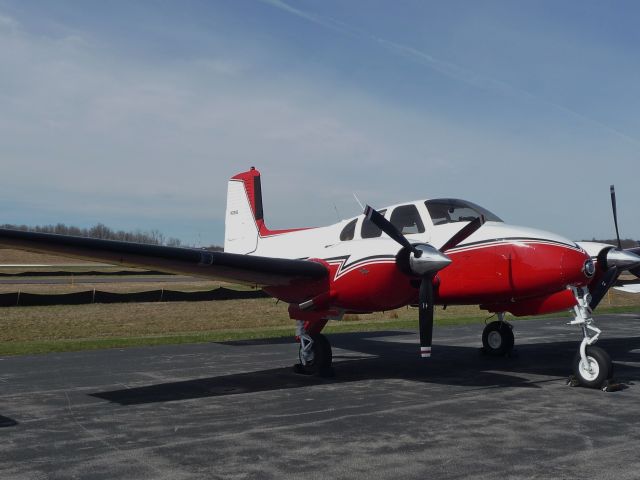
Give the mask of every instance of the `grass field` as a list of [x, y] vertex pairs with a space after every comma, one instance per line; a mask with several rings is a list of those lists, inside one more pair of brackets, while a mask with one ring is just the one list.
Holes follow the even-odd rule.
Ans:
[[5, 248], [0, 248], [0, 265], [5, 264], [34, 264], [57, 265], [73, 264], [76, 265], [95, 265], [95, 262], [91, 262], [52, 255]]
[[[206, 302], [145, 303], [34, 307], [13, 307], [0, 309], [0, 355], [36, 353], [118, 347], [201, 342], [289, 336], [294, 335], [294, 323], [288, 319], [287, 306], [272, 299], [252, 299]], [[342, 322], [330, 322], [325, 331], [329, 333], [336, 332], [400, 329], [415, 329], [417, 325], [417, 308], [404, 308], [389, 312], [360, 315], [347, 315]], [[490, 315], [476, 307], [466, 306], [451, 306], [446, 309], [436, 308], [436, 325], [471, 323], [481, 323]], [[640, 312], [638, 301], [624, 298], [612, 300], [612, 307], [605, 298], [598, 312]]]
[[[205, 302], [101, 304], [69, 306], [27, 307], [10, 307], [0, 309], [0, 355], [19, 354], [178, 343], [188, 343], [288, 336], [294, 335], [294, 323], [288, 318], [287, 305], [271, 299], [253, 299]], [[176, 290], [203, 290], [220, 286], [221, 282], [198, 282], [113, 284], [25, 285], [1, 285], [1, 291], [31, 291], [35, 293], [60, 293], [97, 288], [110, 291], [138, 291], [162, 288]], [[330, 322], [325, 331], [329, 333], [336, 332], [417, 328], [417, 308], [403, 308], [394, 311], [367, 315], [347, 315], [342, 322]], [[436, 325], [471, 323], [481, 323], [490, 315], [475, 306], [451, 306], [444, 310], [439, 306], [436, 310]], [[640, 295], [627, 294], [612, 290], [602, 302], [598, 312], [640, 312]]]

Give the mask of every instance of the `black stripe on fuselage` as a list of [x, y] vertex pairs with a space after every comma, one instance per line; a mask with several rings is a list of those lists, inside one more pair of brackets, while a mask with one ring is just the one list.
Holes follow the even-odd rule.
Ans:
[[499, 238], [487, 239], [469, 243], [461, 244], [449, 250], [453, 252], [459, 249], [481, 246], [485, 244], [498, 243], [513, 243], [521, 241], [548, 243], [554, 244], [580, 251], [583, 250], [578, 245], [572, 244], [549, 239], [530, 237], [505, 237], [503, 238]]

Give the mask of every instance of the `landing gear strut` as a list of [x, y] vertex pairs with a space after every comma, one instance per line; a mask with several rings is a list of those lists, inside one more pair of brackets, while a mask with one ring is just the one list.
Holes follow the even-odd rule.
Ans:
[[484, 328], [482, 336], [483, 352], [492, 356], [501, 356], [508, 355], [512, 352], [514, 345], [513, 326], [504, 320], [504, 313], [498, 313], [498, 320], [491, 322]]
[[331, 346], [326, 336], [319, 333], [315, 334], [308, 334], [303, 329], [299, 329], [298, 335], [300, 339], [299, 355], [300, 363], [294, 366], [295, 373], [325, 377], [329, 377], [334, 375], [332, 364], [332, 351]]
[[587, 289], [571, 287], [577, 300], [577, 305], [573, 307], [574, 320], [568, 324], [581, 326], [583, 338], [578, 351], [574, 359], [573, 366], [574, 374], [580, 385], [592, 388], [603, 388], [607, 382], [613, 375], [613, 366], [609, 355], [602, 349], [592, 345], [598, 340], [601, 330], [595, 327], [593, 318], [591, 316], [592, 311], [589, 305], [590, 295]]

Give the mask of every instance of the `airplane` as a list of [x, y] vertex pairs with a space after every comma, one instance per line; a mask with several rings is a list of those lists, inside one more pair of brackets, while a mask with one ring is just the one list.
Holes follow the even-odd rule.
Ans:
[[368, 205], [361, 215], [325, 227], [272, 230], [265, 225], [260, 172], [253, 167], [232, 177], [228, 182], [225, 228], [224, 253], [192, 248], [172, 247], [4, 229], [0, 229], [0, 246], [62, 255], [120, 265], [151, 268], [172, 273], [227, 280], [261, 287], [272, 297], [288, 303], [289, 317], [296, 322], [296, 339], [299, 343], [299, 362], [293, 368], [298, 374], [333, 375], [331, 344], [322, 331], [329, 320], [341, 320], [345, 314], [388, 311], [408, 305], [418, 305], [420, 356], [431, 357], [435, 305], [477, 305], [498, 317], [482, 330], [483, 351], [496, 357], [509, 354], [514, 348], [513, 326], [504, 319], [507, 312], [515, 316], [539, 315], [569, 310], [574, 315], [570, 324], [581, 328], [582, 338], [572, 366], [579, 385], [601, 389], [613, 375], [612, 362], [606, 351], [594, 345], [601, 334], [591, 314], [624, 270], [640, 278], [640, 248], [622, 249], [619, 239], [614, 187], [611, 196], [618, 246], [589, 242], [576, 242], [546, 231], [506, 224], [495, 214], [471, 202], [459, 199], [443, 198], [405, 202], [376, 210]]

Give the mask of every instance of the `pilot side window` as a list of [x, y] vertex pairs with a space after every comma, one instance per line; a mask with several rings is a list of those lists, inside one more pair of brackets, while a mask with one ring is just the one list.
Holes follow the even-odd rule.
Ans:
[[408, 205], [400, 206], [394, 209], [391, 215], [390, 221], [403, 235], [420, 233], [424, 233], [425, 231], [424, 225], [420, 217], [417, 207], [412, 204]]
[[[380, 237], [382, 233], [381, 229], [379, 228], [369, 220], [365, 218], [363, 221], [361, 229], [361, 236], [364, 240], [364, 238], [373, 238]], [[386, 209], [384, 210], [380, 210], [377, 212], [384, 216]]]
[[424, 201], [434, 225], [439, 225], [448, 223], [472, 221], [482, 215], [484, 216], [486, 221], [502, 222], [501, 219], [491, 212], [473, 203], [457, 199], [436, 199]]
[[347, 224], [342, 231], [340, 235], [340, 241], [345, 241], [352, 240], [354, 237], [356, 224], [358, 219], [354, 219]]

